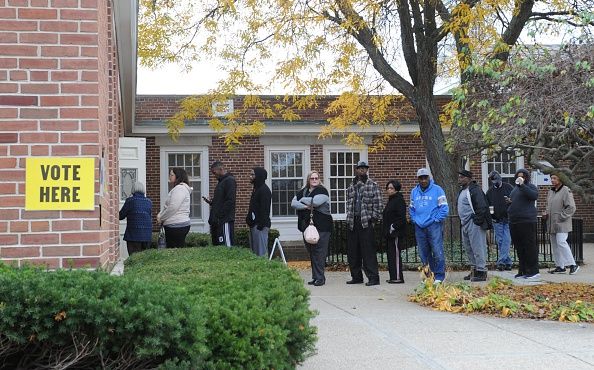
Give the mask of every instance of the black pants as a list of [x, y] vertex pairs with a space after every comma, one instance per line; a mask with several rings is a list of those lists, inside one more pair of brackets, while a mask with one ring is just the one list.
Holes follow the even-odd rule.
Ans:
[[369, 224], [367, 228], [363, 228], [359, 218], [355, 218], [354, 229], [348, 231], [347, 248], [347, 256], [352, 279], [359, 281], [363, 281], [362, 268], [370, 282], [379, 282], [379, 276], [376, 249], [374, 241], [374, 232], [373, 225]]
[[388, 262], [389, 278], [391, 280], [403, 280], [403, 269], [402, 265], [401, 252], [397, 245], [398, 243], [398, 238], [386, 238], [386, 249]]
[[172, 227], [164, 226], [165, 231], [166, 243], [167, 248], [178, 248], [186, 246], [185, 239], [190, 229], [190, 226], [180, 227]]
[[213, 246], [222, 245], [229, 247], [234, 246], [234, 222], [230, 221], [219, 225], [210, 225], [211, 240]]
[[150, 242], [127, 241], [126, 242], [127, 248], [128, 254], [129, 256], [135, 253], [143, 251], [149, 248]]
[[310, 244], [304, 241], [307, 250], [310, 256], [310, 261], [312, 269], [312, 280], [316, 280], [320, 281], [325, 282], [325, 276], [324, 272], [325, 268], [326, 260], [328, 253], [328, 248], [331, 232], [319, 232], [320, 238], [317, 244]]
[[532, 275], [539, 273], [538, 254], [538, 248], [536, 238], [536, 223], [519, 223], [515, 224], [510, 224], [510, 231], [512, 242], [517, 253], [519, 261], [519, 273], [525, 275]]

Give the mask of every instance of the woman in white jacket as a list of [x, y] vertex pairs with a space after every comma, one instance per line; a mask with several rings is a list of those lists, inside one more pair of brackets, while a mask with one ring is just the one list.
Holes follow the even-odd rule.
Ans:
[[169, 193], [163, 208], [157, 216], [157, 222], [163, 225], [165, 230], [166, 242], [166, 248], [185, 247], [185, 239], [190, 229], [190, 197], [192, 189], [189, 185], [189, 181], [188, 176], [185, 170], [181, 168], [171, 168], [169, 175], [169, 182], [175, 186]]

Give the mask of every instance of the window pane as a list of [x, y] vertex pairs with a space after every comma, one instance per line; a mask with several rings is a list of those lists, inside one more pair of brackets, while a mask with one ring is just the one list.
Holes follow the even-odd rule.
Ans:
[[[168, 165], [169, 163], [168, 174], [172, 167], [179, 167], [184, 169], [188, 174], [190, 185], [193, 189], [190, 201], [190, 218], [202, 218], [201, 189], [201, 168], [200, 164], [201, 160], [201, 153], [170, 153], [168, 156]], [[172, 190], [172, 185], [168, 182], [168, 191]]]
[[329, 156], [329, 161], [330, 175], [327, 181], [329, 185], [331, 208], [332, 213], [343, 214], [346, 212], [346, 189], [351, 182], [354, 175], [354, 167], [359, 160], [360, 156], [360, 152], [353, 152], [341, 151], [339, 152], [331, 152]]
[[297, 192], [302, 187], [304, 170], [303, 165], [304, 152], [271, 152], [270, 156], [271, 168], [272, 200], [272, 216], [293, 216], [297, 213], [290, 205], [291, 200]]

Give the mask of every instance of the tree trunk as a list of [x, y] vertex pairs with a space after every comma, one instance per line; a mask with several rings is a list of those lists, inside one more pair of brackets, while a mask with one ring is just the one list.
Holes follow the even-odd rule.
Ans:
[[443, 188], [446, 194], [450, 211], [450, 214], [456, 214], [457, 210], [456, 205], [458, 188], [457, 180], [458, 164], [456, 160], [456, 156], [448, 153], [445, 148], [445, 138], [439, 122], [439, 116], [436, 102], [432, 94], [419, 94], [413, 103], [419, 120], [420, 132], [427, 158], [434, 181]]

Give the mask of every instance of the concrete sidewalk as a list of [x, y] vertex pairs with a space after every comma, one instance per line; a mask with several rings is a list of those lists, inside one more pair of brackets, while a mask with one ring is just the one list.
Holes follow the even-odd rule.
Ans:
[[[381, 286], [345, 285], [350, 278], [349, 272], [331, 272], [326, 275], [326, 285], [321, 287], [306, 286], [311, 290], [311, 307], [320, 313], [312, 322], [318, 329], [317, 353], [305, 361], [298, 369], [508, 369], [594, 369], [594, 324], [573, 324], [545, 321], [499, 318], [476, 314], [468, 315], [434, 311], [407, 301], [407, 297], [419, 283], [419, 274], [415, 272], [405, 272], [405, 284], [386, 284], [387, 272], [381, 272]], [[576, 275], [549, 275], [546, 269], [541, 270], [543, 282], [555, 282], [568, 281], [594, 283], [594, 264], [582, 266]], [[594, 244], [584, 245], [585, 261], [594, 261]], [[452, 272], [447, 276], [448, 281], [459, 281], [468, 272]], [[490, 276], [498, 275], [513, 279], [515, 272], [489, 272]], [[303, 280], [310, 280], [311, 271], [302, 271]], [[517, 279], [516, 283], [527, 284]]]

